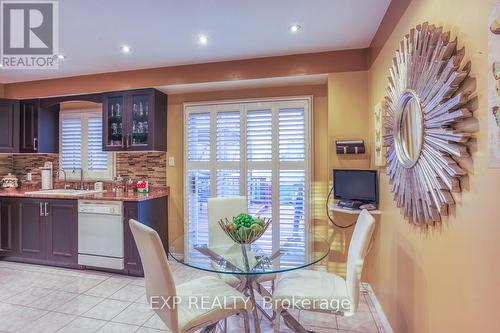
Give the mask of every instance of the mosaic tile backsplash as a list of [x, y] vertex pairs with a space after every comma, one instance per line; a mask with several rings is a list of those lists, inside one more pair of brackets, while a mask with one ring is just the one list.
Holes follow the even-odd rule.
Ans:
[[[166, 152], [125, 152], [123, 153], [116, 153], [116, 175], [119, 175], [126, 179], [131, 178], [136, 181], [146, 176], [152, 187], [167, 187], [166, 170]], [[0, 154], [0, 178], [10, 172], [17, 176], [23, 187], [40, 187], [41, 175], [39, 168], [43, 166], [45, 162], [49, 161], [53, 163], [54, 173], [53, 177], [56, 182], [56, 187], [62, 187], [57, 180], [57, 171], [59, 168], [59, 154]], [[28, 182], [25, 177], [30, 171], [32, 174], [32, 181]], [[105, 188], [111, 187], [111, 182], [105, 182]], [[95, 182], [85, 182], [86, 185], [90, 185]]]

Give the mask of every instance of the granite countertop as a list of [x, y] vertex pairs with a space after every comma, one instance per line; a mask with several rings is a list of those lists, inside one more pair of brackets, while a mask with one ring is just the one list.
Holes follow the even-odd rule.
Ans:
[[150, 192], [146, 194], [137, 193], [129, 194], [125, 192], [118, 194], [110, 191], [102, 193], [98, 193], [83, 195], [65, 195], [43, 194], [27, 194], [26, 192], [36, 191], [36, 189], [7, 189], [9, 190], [1, 189], [0, 192], [0, 197], [9, 197], [32, 198], [61, 199], [71, 199], [78, 200], [82, 199], [87, 200], [95, 200], [118, 201], [142, 201], [169, 196], [169, 187], [165, 188], [157, 188], [150, 190]]

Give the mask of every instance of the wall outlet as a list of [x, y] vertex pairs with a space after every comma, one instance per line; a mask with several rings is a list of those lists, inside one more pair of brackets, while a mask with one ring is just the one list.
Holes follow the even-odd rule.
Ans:
[[175, 166], [175, 158], [173, 157], [168, 157], [168, 165], [172, 167]]

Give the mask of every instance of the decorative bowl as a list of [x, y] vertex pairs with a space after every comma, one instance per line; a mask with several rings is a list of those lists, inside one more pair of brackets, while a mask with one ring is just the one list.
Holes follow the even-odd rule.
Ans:
[[239, 244], [250, 244], [254, 242], [260, 238], [265, 232], [269, 226], [271, 224], [272, 220], [268, 218], [261, 218], [259, 217], [255, 218], [251, 224], [247, 223], [245, 226], [237, 222], [241, 215], [250, 216], [247, 214], [241, 214], [237, 216], [230, 219], [227, 218], [221, 219], [218, 222], [223, 231], [235, 242]]

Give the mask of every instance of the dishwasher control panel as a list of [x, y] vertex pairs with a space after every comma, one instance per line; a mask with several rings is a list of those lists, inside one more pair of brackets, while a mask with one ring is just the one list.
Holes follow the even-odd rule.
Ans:
[[116, 201], [98, 201], [78, 200], [78, 212], [81, 214], [94, 214], [115, 215], [122, 215], [123, 207], [122, 202]]

